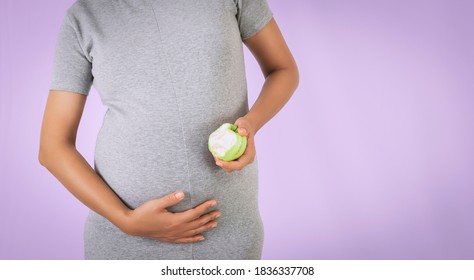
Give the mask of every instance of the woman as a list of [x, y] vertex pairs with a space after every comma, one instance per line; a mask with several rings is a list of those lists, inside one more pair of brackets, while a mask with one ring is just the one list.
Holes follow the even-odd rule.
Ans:
[[[297, 87], [299, 77], [296, 64], [281, 34], [266, 0], [211, 0], [201, 1], [129, 0], [111, 1], [77, 0], [67, 11], [60, 29], [56, 45], [51, 84], [42, 126], [39, 160], [71, 193], [90, 209], [84, 228], [85, 259], [261, 259], [264, 231], [258, 208], [258, 174], [254, 136], [287, 102]], [[96, 143], [93, 169], [75, 148], [76, 133], [91, 85], [96, 88], [104, 105], [108, 106]], [[239, 126], [238, 133], [248, 137], [248, 148], [238, 160], [227, 163], [214, 158], [207, 148], [208, 136], [225, 121]], [[257, 60], [266, 79], [260, 94], [250, 111], [248, 105], [243, 50], [244, 43]]]

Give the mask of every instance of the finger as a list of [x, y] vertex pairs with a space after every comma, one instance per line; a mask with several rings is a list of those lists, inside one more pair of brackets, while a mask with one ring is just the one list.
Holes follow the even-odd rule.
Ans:
[[217, 204], [217, 200], [209, 200], [191, 209], [181, 212], [175, 213], [175, 219], [177, 219], [177, 222], [182, 223], [186, 223], [194, 220], [198, 218], [204, 213], [211, 208]]
[[[221, 165], [217, 164], [217, 161], [216, 164], [224, 170], [228, 172], [234, 171], [230, 169], [229, 169], [225, 167], [222, 167], [222, 163]], [[220, 162], [222, 162], [221, 160]]]
[[240, 157], [236, 160], [227, 162], [222, 161], [222, 163], [221, 167], [227, 170], [240, 170], [251, 162], [253, 157], [251, 155], [252, 153], [248, 152], [250, 153], [245, 153]]
[[181, 238], [174, 240], [174, 242], [179, 243], [188, 243], [200, 241], [205, 239], [206, 238], [202, 235], [196, 235], [198, 236], [187, 237]]
[[197, 228], [206, 224], [210, 221], [211, 221], [217, 218], [221, 215], [221, 212], [219, 210], [215, 210], [200, 217], [182, 226], [183, 231], [186, 231]]
[[239, 157], [239, 160], [236, 160], [228, 162], [224, 162], [221, 167], [225, 170], [229, 172], [230, 171], [236, 170], [240, 170], [244, 167], [244, 163], [240, 159]]
[[187, 231], [182, 234], [184, 238], [185, 237], [193, 236], [195, 235], [203, 232], [210, 229], [217, 227], [218, 223], [214, 221], [211, 221], [206, 224], [197, 228], [193, 229]]
[[176, 204], [180, 202], [184, 197], [184, 192], [180, 191], [176, 191], [176, 192], [171, 193], [162, 197], [158, 199], [159, 205], [160, 203], [161, 208], [166, 208]]

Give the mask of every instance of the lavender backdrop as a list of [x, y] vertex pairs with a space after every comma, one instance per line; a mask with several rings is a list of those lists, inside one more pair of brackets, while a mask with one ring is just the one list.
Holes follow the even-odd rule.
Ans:
[[[455, 0], [406, 0], [390, 1], [368, 0], [303, 0], [299, 1], [267, 0], [298, 63], [301, 74], [300, 86], [286, 107], [260, 131], [256, 138], [260, 172], [260, 207], [265, 226], [264, 259], [474, 259], [474, 253], [474, 90], [472, 79], [474, 72], [474, 2]], [[54, 44], [62, 16], [73, 1], [0, 0], [0, 206], [0, 259], [83, 259], [82, 231], [87, 209], [66, 190], [37, 160], [40, 127], [48, 91]], [[105, 110], [96, 91], [92, 88], [79, 130], [77, 146], [89, 162], [93, 163], [93, 151], [102, 116]], [[250, 103], [256, 99], [263, 80], [257, 64], [246, 50]]]

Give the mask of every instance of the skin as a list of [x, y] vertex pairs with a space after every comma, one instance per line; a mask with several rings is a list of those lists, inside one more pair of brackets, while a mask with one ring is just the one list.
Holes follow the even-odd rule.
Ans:
[[257, 99], [247, 114], [237, 119], [234, 124], [238, 126], [238, 133], [243, 136], [247, 136], [247, 147], [243, 155], [236, 160], [228, 162], [223, 161], [214, 156], [216, 164], [227, 172], [240, 171], [247, 165], [253, 163], [256, 154], [256, 150], [254, 137], [259, 130], [272, 118], [278, 113], [291, 97], [299, 84], [299, 72], [295, 61], [275, 20], [271, 19], [269, 23], [255, 35], [243, 42], [245, 44], [257, 60], [265, 78], [265, 82]]
[[[42, 122], [38, 160], [46, 168], [79, 200], [90, 209], [106, 218], [126, 234], [134, 236], [142, 236], [166, 242], [183, 243], [197, 242], [205, 238], [202, 233], [218, 225], [216, 219], [222, 214], [218, 209], [204, 215], [217, 201], [212, 199], [186, 211], [176, 213], [167, 211], [166, 208], [179, 203], [184, 199], [184, 193], [177, 191], [146, 202], [135, 209], [129, 209], [100, 177], [75, 147], [77, 132], [87, 97], [88, 96], [66, 91], [50, 90]], [[254, 136], [261, 127], [279, 111], [288, 100], [298, 84], [298, 73], [296, 65], [273, 18], [262, 30], [244, 42], [256, 58], [266, 79], [261, 94], [249, 112], [234, 123], [239, 127], [238, 133], [248, 137], [248, 145], [245, 153], [236, 161], [223, 163], [222, 168], [229, 172], [240, 169], [253, 161], [255, 154]], [[178, 192], [183, 196], [177, 197]]]

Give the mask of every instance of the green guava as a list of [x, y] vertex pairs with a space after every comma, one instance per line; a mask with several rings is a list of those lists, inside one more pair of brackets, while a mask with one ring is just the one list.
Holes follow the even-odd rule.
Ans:
[[216, 157], [224, 161], [232, 161], [238, 159], [244, 152], [246, 148], [247, 144], [247, 136], [241, 136], [237, 131], [238, 127], [236, 125], [229, 123], [224, 123], [216, 130], [210, 134], [208, 142], [208, 148], [211, 153]]

